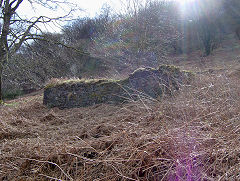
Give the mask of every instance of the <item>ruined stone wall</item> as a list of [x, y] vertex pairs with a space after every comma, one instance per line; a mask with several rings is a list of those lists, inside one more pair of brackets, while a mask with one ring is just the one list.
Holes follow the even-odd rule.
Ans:
[[130, 74], [128, 78], [123, 80], [82, 80], [64, 81], [55, 85], [47, 85], [44, 92], [44, 96], [43, 103], [50, 107], [69, 108], [90, 106], [95, 104], [106, 103], [113, 103], [115, 104], [124, 102], [132, 99], [136, 100], [140, 97], [147, 97], [156, 98], [161, 97], [162, 93], [171, 94], [176, 91], [180, 88], [182, 84], [187, 83], [191, 79], [192, 75], [191, 73], [184, 71], [180, 71], [178, 67], [163, 65], [157, 69], [149, 68], [145, 68], [139, 69], [134, 72]]

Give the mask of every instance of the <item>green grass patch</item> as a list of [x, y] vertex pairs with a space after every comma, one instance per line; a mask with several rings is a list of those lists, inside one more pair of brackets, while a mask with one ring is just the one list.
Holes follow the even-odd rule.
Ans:
[[11, 103], [3, 103], [4, 106], [11, 107], [18, 106], [19, 104], [19, 102], [13, 102]]
[[23, 91], [19, 90], [10, 90], [12, 91], [7, 91], [3, 92], [3, 98], [4, 100], [8, 100], [15, 99], [15, 98], [20, 96], [24, 94]]

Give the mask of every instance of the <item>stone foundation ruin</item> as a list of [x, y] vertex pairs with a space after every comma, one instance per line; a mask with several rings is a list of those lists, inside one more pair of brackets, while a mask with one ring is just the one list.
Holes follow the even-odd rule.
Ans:
[[102, 103], [111, 103], [116, 104], [126, 102], [130, 100], [135, 100], [141, 97], [149, 98], [153, 98], [155, 99], [161, 97], [163, 93], [172, 95], [171, 94], [176, 91], [179, 90], [182, 85], [188, 83], [192, 78], [193, 74], [186, 71], [180, 71], [180, 69], [174, 66], [162, 65], [157, 69], [149, 68], [145, 68], [137, 69], [134, 73], [130, 74], [128, 78], [121, 80], [96, 79], [84, 80], [70, 80], [60, 81], [54, 84], [50, 84], [45, 87], [43, 103], [49, 107], [69, 108], [78, 107], [82, 107], [89, 106]]

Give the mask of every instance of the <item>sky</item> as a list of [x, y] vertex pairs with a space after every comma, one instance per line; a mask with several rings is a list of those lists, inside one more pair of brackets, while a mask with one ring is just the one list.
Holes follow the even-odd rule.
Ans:
[[[103, 5], [107, 3], [108, 4], [115, 9], [118, 9], [121, 4], [119, 0], [67, 0], [68, 3], [72, 3], [78, 6], [72, 6], [77, 8], [82, 10], [75, 13], [79, 15], [77, 16], [88, 16], [92, 17], [96, 15], [96, 13], [98, 13]], [[45, 10], [47, 9], [35, 4], [32, 7], [31, 4], [26, 0], [24, 0], [20, 6], [18, 10], [18, 13], [22, 15], [27, 15], [25, 16], [33, 15], [46, 14], [46, 11], [49, 15], [49, 13], [52, 15], [58, 15], [63, 12], [61, 8], [58, 8], [58, 10], [54, 12], [54, 11]], [[66, 13], [69, 8], [67, 5], [62, 5], [62, 8], [66, 10]]]
[[[115, 11], [119, 11], [121, 5], [120, 0], [67, 0], [67, 2], [75, 4], [72, 7], [76, 9], [73, 14], [72, 20], [73, 19], [79, 17], [93, 17], [100, 13], [100, 11], [104, 4], [107, 4], [111, 6]], [[59, 8], [56, 10], [50, 10], [41, 6], [37, 4], [32, 4], [32, 5], [27, 1], [29, 0], [24, 0], [17, 10], [17, 13], [23, 17], [28, 18], [41, 16], [42, 15], [54, 18], [65, 15], [69, 12], [71, 6], [63, 5]], [[50, 26], [45, 27], [41, 27], [41, 28], [51, 32], [58, 31], [56, 32], [60, 31], [60, 26], [56, 27], [55, 25], [51, 24], [50, 25]], [[61, 25], [63, 24], [62, 22]]]

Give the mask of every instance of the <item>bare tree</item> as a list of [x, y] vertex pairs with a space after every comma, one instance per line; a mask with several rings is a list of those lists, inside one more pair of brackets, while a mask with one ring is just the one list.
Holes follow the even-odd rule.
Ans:
[[164, 55], [168, 53], [171, 45], [173, 41], [176, 41], [181, 38], [181, 35], [177, 29], [176, 26], [178, 19], [178, 12], [175, 7], [175, 3], [170, 1], [156, 1], [158, 0], [147, 1], [143, 4], [141, 0], [127, 0], [126, 9], [127, 9], [125, 14], [121, 14], [113, 20], [113, 22], [100, 37], [95, 38], [95, 48], [96, 52], [104, 57], [113, 58], [118, 58], [127, 63], [139, 65], [143, 63], [143, 61], [150, 64], [155, 63]]
[[228, 22], [233, 30], [236, 34], [238, 39], [240, 40], [240, 12], [239, 14], [240, 8], [240, 1], [238, 0], [224, 0], [223, 3], [224, 1], [224, 5], [225, 15], [226, 13], [228, 20], [227, 18]]
[[[204, 52], [206, 56], [210, 55], [216, 44], [218, 44], [221, 38], [221, 34], [222, 16], [223, 16], [222, 11], [222, 5], [221, 1], [215, 0], [196, 0], [194, 1], [189, 3], [187, 8], [188, 8], [190, 12], [189, 13], [190, 16], [185, 17], [184, 21], [185, 21], [186, 28], [185, 32], [186, 36], [185, 39], [189, 40], [192, 42], [191, 38], [200, 39], [199, 43], [200, 43], [204, 50]], [[198, 42], [194, 42], [194, 44], [197, 44]], [[190, 36], [193, 35], [192, 37]]]
[[1, 28], [0, 37], [0, 102], [2, 102], [3, 95], [2, 94], [2, 77], [4, 68], [9, 62], [10, 57], [16, 53], [24, 43], [26, 43], [31, 39], [40, 39], [42, 38], [39, 32], [41, 32], [40, 23], [45, 25], [48, 23], [60, 20], [67, 17], [71, 11], [71, 9], [66, 15], [59, 17], [52, 18], [44, 15], [36, 17], [31, 17], [27, 18], [18, 13], [17, 11], [25, 1], [29, 3], [33, 6], [35, 2], [35, 4], [43, 6], [52, 10], [55, 9], [51, 7], [58, 7], [67, 3], [65, 0], [60, 0], [56, 1], [52, 0], [0, 0], [0, 10], [1, 8], [0, 15]]

